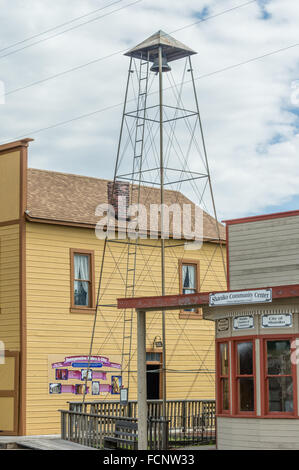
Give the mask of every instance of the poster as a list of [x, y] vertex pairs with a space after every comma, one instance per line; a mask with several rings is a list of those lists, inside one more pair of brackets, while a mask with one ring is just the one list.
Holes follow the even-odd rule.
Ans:
[[122, 377], [120, 376], [112, 376], [111, 379], [111, 394], [120, 394], [120, 391], [122, 383]]
[[98, 355], [94, 355], [90, 357], [90, 362], [88, 355], [75, 355], [66, 356], [56, 355], [48, 355], [48, 362], [49, 388], [49, 395], [67, 394], [84, 395], [86, 377], [88, 372], [86, 394], [96, 395], [119, 394], [122, 386], [122, 379], [119, 373], [121, 369], [121, 365], [117, 357], [109, 357]]

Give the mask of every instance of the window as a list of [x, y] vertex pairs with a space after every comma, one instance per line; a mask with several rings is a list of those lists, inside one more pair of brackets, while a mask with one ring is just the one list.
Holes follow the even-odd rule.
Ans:
[[71, 249], [71, 309], [80, 310], [86, 310], [94, 307], [94, 276], [93, 255], [93, 251]]
[[219, 343], [219, 412], [222, 413], [229, 412], [230, 405], [229, 392], [229, 354], [228, 350], [229, 346], [228, 342]]
[[[230, 414], [234, 416], [256, 416], [256, 410], [260, 408], [261, 417], [290, 417], [297, 416], [297, 369], [296, 360], [297, 356], [296, 347], [296, 337], [285, 335], [278, 337], [268, 335], [261, 337], [261, 346], [257, 351], [258, 356], [256, 356], [255, 346], [257, 339], [253, 337], [243, 337], [217, 339], [217, 414]], [[259, 362], [260, 393], [256, 395], [256, 358]], [[261, 406], [257, 406], [257, 396], [258, 402]]]
[[235, 359], [235, 391], [236, 395], [237, 413], [246, 413], [255, 411], [255, 395], [254, 391], [255, 387], [254, 372], [254, 346], [252, 341], [246, 341], [242, 342], [236, 342]]
[[147, 399], [152, 400], [161, 399], [163, 394], [162, 385], [162, 352], [156, 352], [152, 350], [147, 350], [146, 355], [146, 360], [147, 382]]
[[[180, 260], [179, 265], [179, 270], [180, 292], [182, 294], [190, 294], [195, 293], [200, 291], [199, 283], [199, 261], [195, 260]], [[198, 317], [200, 312], [201, 314], [201, 309], [191, 309], [193, 308], [188, 309], [186, 308], [180, 312], [186, 315], [179, 315], [184, 318], [191, 315], [191, 318]]]
[[197, 285], [197, 266], [193, 264], [182, 264], [182, 293], [185, 294], [189, 294], [196, 293], [197, 289], [196, 287]]
[[266, 406], [266, 413], [294, 413], [293, 387], [293, 377], [291, 359], [291, 343], [290, 339], [284, 339], [272, 340], [265, 340], [265, 384]]

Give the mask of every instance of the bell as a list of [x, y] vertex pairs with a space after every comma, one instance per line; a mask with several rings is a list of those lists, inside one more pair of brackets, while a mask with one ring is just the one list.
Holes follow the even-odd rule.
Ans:
[[[162, 72], [167, 72], [171, 70], [171, 68], [168, 64], [167, 62], [167, 58], [168, 57], [164, 56], [162, 58]], [[159, 73], [159, 57], [156, 57], [154, 60], [153, 64], [150, 70], [151, 71], [157, 73]]]

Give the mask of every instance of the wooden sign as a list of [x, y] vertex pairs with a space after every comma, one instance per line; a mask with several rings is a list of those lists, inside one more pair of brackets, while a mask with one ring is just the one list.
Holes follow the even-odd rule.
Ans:
[[233, 329], [236, 330], [250, 329], [254, 328], [254, 321], [253, 316], [238, 316], [240, 317], [235, 317], [233, 321]]
[[217, 330], [218, 332], [227, 331], [229, 328], [229, 319], [227, 318], [222, 318], [224, 319], [219, 319], [217, 322]]
[[259, 303], [272, 302], [272, 289], [260, 289], [258, 290], [236, 291], [213, 293], [209, 295], [209, 306], [221, 306], [241, 304], [248, 304]]
[[277, 328], [292, 327], [292, 314], [269, 314], [265, 315], [262, 315], [262, 325], [261, 323], [262, 328]]

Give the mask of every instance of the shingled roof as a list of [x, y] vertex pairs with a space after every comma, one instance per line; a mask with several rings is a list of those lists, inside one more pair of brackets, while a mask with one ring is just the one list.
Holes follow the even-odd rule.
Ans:
[[[107, 185], [109, 180], [43, 170], [31, 169], [27, 170], [28, 181], [27, 192], [27, 219], [34, 221], [47, 221], [51, 223], [79, 224], [88, 227], [94, 227], [99, 220], [99, 217], [95, 215], [95, 209], [99, 204], [108, 203], [107, 196]], [[215, 219], [203, 210], [203, 235], [204, 239], [218, 240], [218, 236], [216, 228]], [[160, 200], [159, 188], [141, 187], [140, 201], [148, 208], [151, 203], [159, 204]], [[165, 190], [165, 204], [170, 205], [176, 203], [181, 204], [191, 204], [194, 209], [195, 205], [191, 201], [180, 192], [169, 190]], [[223, 225], [218, 223], [222, 240], [225, 240], [225, 230]]]
[[158, 56], [159, 46], [161, 46], [164, 54], [166, 55], [168, 62], [187, 57], [191, 55], [196, 54], [196, 52], [171, 36], [167, 34], [163, 31], [159, 30], [141, 43], [123, 55], [134, 57], [140, 59], [142, 52], [142, 58], [146, 57], [149, 52], [149, 60], [152, 61]]

